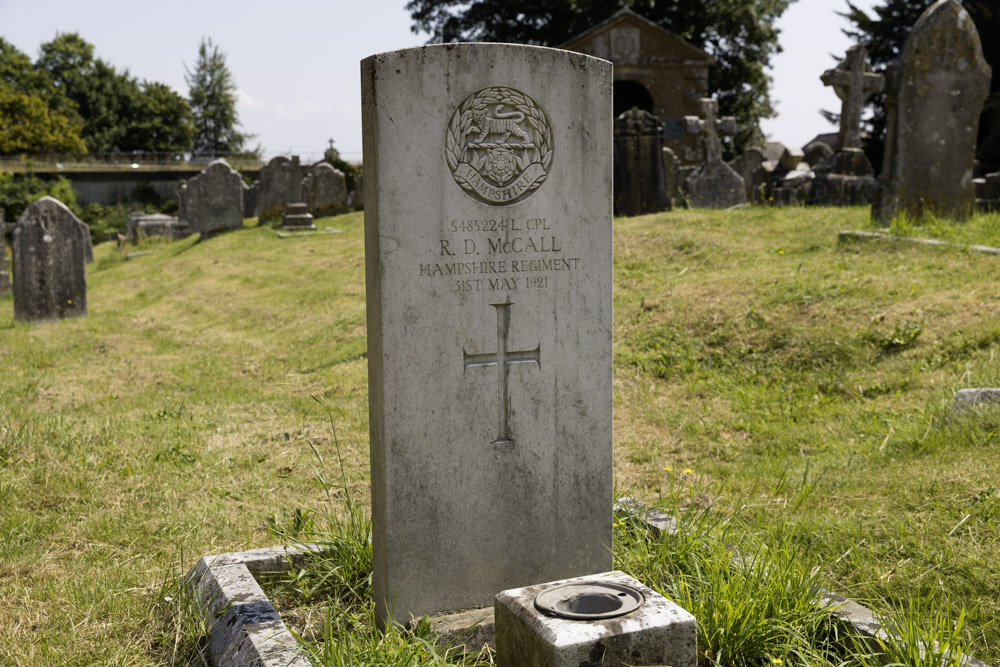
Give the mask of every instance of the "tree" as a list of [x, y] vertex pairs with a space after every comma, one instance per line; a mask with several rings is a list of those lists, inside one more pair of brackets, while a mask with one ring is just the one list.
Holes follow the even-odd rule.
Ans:
[[47, 153], [81, 154], [86, 152], [86, 146], [79, 133], [80, 127], [65, 117], [50, 111], [44, 100], [34, 95], [29, 95], [13, 90], [5, 84], [0, 84], [0, 155]]
[[225, 61], [225, 56], [209, 38], [201, 41], [197, 60], [192, 71], [185, 66], [185, 79], [189, 87], [189, 103], [194, 116], [195, 137], [194, 142], [194, 153], [198, 155], [212, 155], [243, 152], [246, 142], [254, 136], [239, 132], [236, 128], [239, 124], [236, 106], [236, 85]]
[[45, 73], [34, 66], [28, 57], [4, 39], [0, 37], [0, 154], [29, 154], [50, 152], [63, 153], [86, 153], [86, 147], [80, 136], [83, 124], [52, 109], [47, 101], [56, 94], [51, 80]]
[[123, 142], [124, 150], [166, 153], [183, 153], [193, 149], [195, 132], [193, 113], [186, 100], [168, 86], [157, 82], [144, 81], [140, 86], [139, 94], [135, 97], [132, 113], [132, 122], [128, 127]]
[[[883, 71], [899, 56], [914, 24], [920, 16], [935, 0], [884, 0], [882, 5], [874, 8], [874, 16], [870, 16], [850, 1], [846, 0], [847, 10], [841, 14], [855, 25], [844, 32], [864, 45], [868, 51], [872, 70]], [[985, 59], [994, 69], [990, 92], [981, 115], [977, 145], [977, 158], [987, 170], [1000, 170], [1000, 41], [992, 37], [1000, 32], [1000, 9], [995, 0], [964, 0], [963, 5], [970, 15], [980, 35]], [[886, 129], [886, 102], [884, 93], [870, 98], [867, 105], [873, 115], [864, 124], [870, 136], [864, 149], [876, 170], [880, 170]]]
[[[765, 70], [774, 54], [781, 52], [775, 23], [793, 0], [676, 0], [669, 2], [650, 0], [636, 0], [631, 4], [634, 11], [709, 53], [715, 60], [709, 71], [709, 90], [719, 98], [720, 113], [737, 116], [739, 130], [734, 142], [736, 150], [764, 142], [758, 121], [775, 115], [768, 91], [769, 79]], [[602, 21], [621, 8], [619, 0], [450, 0], [410, 0], [405, 8], [411, 13], [413, 32], [430, 32], [431, 42], [494, 41], [556, 46]]]

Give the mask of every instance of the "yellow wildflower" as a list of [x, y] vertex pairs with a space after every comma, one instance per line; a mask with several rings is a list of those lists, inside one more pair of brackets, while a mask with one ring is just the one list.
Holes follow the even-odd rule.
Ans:
[[682, 471], [686, 474], [690, 474], [693, 472], [691, 468], [686, 468]]

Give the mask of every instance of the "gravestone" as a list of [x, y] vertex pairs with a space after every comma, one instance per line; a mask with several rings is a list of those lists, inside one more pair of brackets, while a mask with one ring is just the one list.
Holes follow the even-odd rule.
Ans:
[[313, 166], [302, 182], [303, 197], [310, 213], [314, 216], [327, 216], [345, 212], [347, 208], [347, 194], [345, 174], [324, 161]]
[[746, 187], [742, 177], [723, 161], [721, 143], [718, 133], [735, 134], [736, 130], [735, 118], [729, 117], [717, 119], [718, 103], [715, 99], [705, 98], [701, 100], [703, 119], [695, 117], [685, 117], [688, 133], [701, 133], [704, 138], [706, 161], [694, 170], [685, 180], [685, 188], [692, 207], [727, 208], [747, 203]]
[[243, 182], [239, 173], [221, 158], [210, 163], [206, 169], [197, 176], [182, 182], [178, 190], [180, 222], [188, 225], [188, 232], [208, 235], [219, 231], [241, 229], [243, 218]]
[[828, 158], [834, 154], [834, 149], [828, 144], [822, 141], [814, 141], [807, 145], [803, 149], [803, 161], [807, 163], [810, 167], [814, 168]]
[[764, 166], [765, 159], [762, 149], [751, 147], [729, 162], [729, 166], [743, 178], [747, 201], [758, 203], [767, 201], [770, 193], [770, 177]]
[[620, 216], [633, 216], [670, 210], [670, 200], [667, 193], [663, 164], [662, 141], [662, 126], [653, 114], [634, 107], [614, 120], [614, 214]]
[[355, 210], [364, 210], [364, 195], [363, 174], [356, 174], [354, 182], [354, 198], [352, 204], [352, 208]]
[[260, 220], [264, 222], [282, 218], [285, 212], [288, 203], [297, 203], [301, 201], [301, 175], [298, 156], [294, 156], [290, 159], [284, 156], [277, 156], [261, 168], [260, 177], [260, 183], [258, 191], [257, 214]]
[[28, 322], [86, 315], [86, 280], [85, 276], [86, 250], [89, 235], [84, 224], [63, 204], [54, 198], [46, 196], [31, 204], [19, 217], [13, 233], [13, 253], [14, 311], [16, 320]]
[[882, 224], [889, 224], [897, 214], [916, 219], [928, 214], [961, 220], [969, 217], [974, 205], [973, 166], [980, 112], [989, 91], [991, 69], [984, 59], [979, 35], [968, 13], [957, 0], [940, 0], [928, 8], [916, 22], [897, 60], [891, 65], [887, 74], [887, 129], [882, 171], [873, 208], [873, 217]]
[[362, 62], [366, 261], [374, 582], [378, 623], [456, 609], [491, 606], [494, 594], [507, 588], [610, 570], [612, 471], [612, 146], [611, 63], [581, 54], [531, 46], [481, 43], [434, 45], [374, 55]]
[[864, 205], [870, 204], [877, 185], [872, 167], [862, 148], [860, 123], [865, 102], [870, 95], [880, 92], [885, 88], [885, 76], [871, 72], [867, 60], [867, 50], [859, 44], [848, 49], [845, 58], [834, 68], [826, 71], [821, 77], [823, 84], [833, 87], [842, 104], [836, 152], [817, 164], [812, 164], [816, 175], [808, 199], [810, 204], [831, 206]]
[[680, 182], [678, 178], [679, 159], [674, 151], [665, 145], [662, 149], [662, 166], [664, 174], [664, 180], [667, 198], [670, 208], [681, 203]]
[[5, 210], [0, 206], [0, 294], [4, 294], [9, 293], [11, 287], [7, 256], [7, 224], [5, 221]]

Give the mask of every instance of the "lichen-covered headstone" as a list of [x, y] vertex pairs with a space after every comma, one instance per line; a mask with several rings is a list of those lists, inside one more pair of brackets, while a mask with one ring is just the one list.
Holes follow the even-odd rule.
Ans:
[[189, 233], [210, 234], [219, 231], [241, 229], [243, 217], [243, 181], [239, 173], [221, 158], [210, 163], [204, 171], [181, 185], [178, 191], [180, 202], [179, 206], [180, 222], [187, 224]]
[[301, 177], [298, 156], [294, 156], [292, 160], [284, 156], [277, 156], [261, 168], [259, 189], [257, 195], [257, 212], [259, 219], [263, 222], [282, 218], [289, 203], [297, 203], [301, 201]]
[[86, 281], [85, 274], [86, 250], [89, 238], [85, 225], [62, 203], [51, 197], [44, 197], [27, 208], [19, 218], [13, 233], [14, 319], [27, 322], [58, 319], [86, 314]]
[[653, 114], [633, 107], [614, 120], [614, 215], [632, 216], [669, 210], [670, 200], [667, 193], [663, 165], [662, 142], [662, 125]]
[[984, 59], [979, 35], [968, 13], [957, 0], [939, 0], [925, 11], [915, 24], [900, 55], [887, 71], [887, 133], [879, 188], [873, 208], [873, 217], [882, 224], [889, 224], [897, 214], [916, 219], [928, 214], [956, 219], [966, 219], [972, 211], [974, 203], [973, 167], [980, 113], [989, 91], [991, 69]]
[[765, 157], [762, 149], [750, 147], [727, 164], [743, 178], [747, 200], [760, 203], [766, 201], [769, 195], [770, 187], [770, 179], [769, 174], [764, 167]]
[[345, 212], [347, 208], [347, 194], [345, 174], [328, 163], [323, 162], [312, 167], [302, 182], [303, 199], [312, 215], [317, 217], [332, 215]]
[[747, 203], [746, 188], [742, 176], [723, 161], [719, 132], [726, 134], [735, 134], [736, 128], [735, 119], [731, 117], [717, 118], [718, 103], [715, 99], [705, 98], [701, 100], [703, 119], [696, 117], [685, 117], [686, 131], [690, 133], [700, 132], [704, 137], [706, 160], [685, 179], [685, 189], [693, 207], [726, 208]]

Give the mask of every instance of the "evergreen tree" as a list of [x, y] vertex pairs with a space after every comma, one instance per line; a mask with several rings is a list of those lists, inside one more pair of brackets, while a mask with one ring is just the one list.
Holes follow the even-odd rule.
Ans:
[[202, 40], [193, 70], [187, 69], [185, 78], [189, 88], [189, 103], [194, 116], [195, 135], [193, 152], [197, 155], [225, 155], [244, 151], [245, 144], [253, 135], [244, 134], [237, 130], [239, 123], [236, 107], [237, 97], [237, 87], [225, 61], [225, 55], [207, 38]]
[[[884, 0], [881, 6], [873, 7], [874, 15], [870, 16], [850, 1], [846, 0], [847, 10], [841, 14], [855, 25], [844, 33], [863, 44], [868, 51], [872, 69], [883, 72], [901, 53], [906, 40], [918, 18], [935, 0]], [[977, 158], [988, 171], [1000, 170], [1000, 41], [993, 36], [1000, 34], [1000, 9], [995, 0], [964, 0], [963, 5], [970, 15], [979, 33], [986, 61], [993, 69], [990, 94], [981, 113], [977, 146]], [[865, 121], [865, 128], [870, 134], [865, 150], [876, 170], [880, 170], [887, 122], [884, 93], [870, 98], [867, 105], [871, 112], [871, 117]], [[832, 120], [837, 119], [834, 114], [824, 113]]]
[[[736, 150], [764, 142], [758, 121], [775, 115], [768, 89], [770, 81], [765, 69], [780, 48], [775, 22], [793, 0], [675, 0], [668, 2], [652, 0], [633, 0], [632, 10], [709, 53], [715, 60], [709, 71], [709, 91], [719, 98], [720, 113], [736, 116], [740, 128], [734, 142]], [[406, 7], [411, 14], [414, 32], [430, 32], [432, 42], [477, 41], [522, 43], [556, 47], [604, 20], [621, 8], [622, 0], [410, 0]]]

